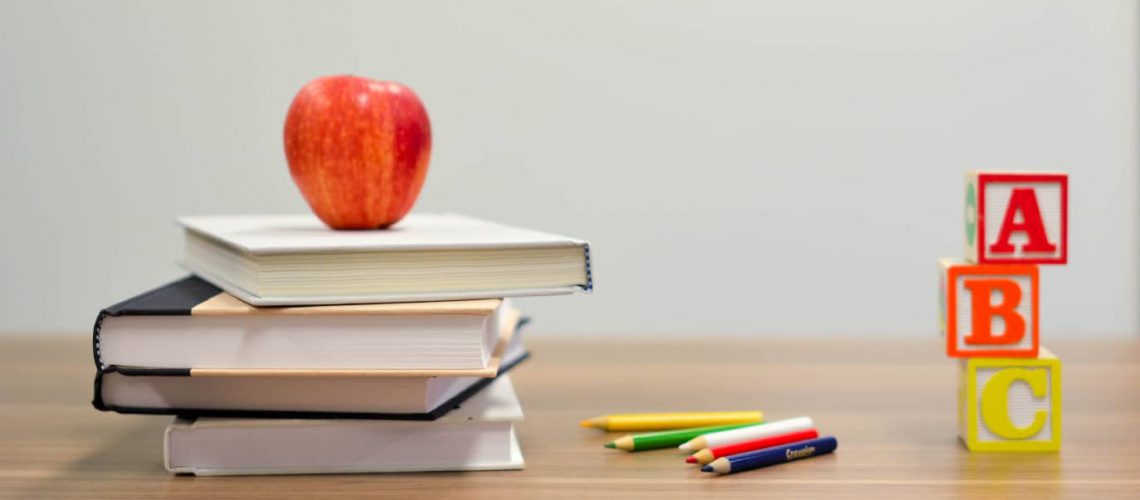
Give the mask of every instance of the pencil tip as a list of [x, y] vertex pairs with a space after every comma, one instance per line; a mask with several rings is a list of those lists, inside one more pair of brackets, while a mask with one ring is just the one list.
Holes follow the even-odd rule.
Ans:
[[584, 420], [580, 421], [580, 426], [585, 428], [589, 428], [592, 427], [592, 421], [590, 420]]
[[616, 444], [614, 442], [611, 442], [609, 443], [604, 444], [605, 449], [606, 448], [612, 448], [610, 449], [616, 448]]
[[694, 456], [690, 456], [685, 459], [686, 464], [687, 463], [688, 463], [692, 464], [697, 462], [696, 458]]
[[677, 447], [682, 451], [686, 451], [687, 452], [691, 451], [689, 444], [690, 443], [684, 443]]
[[711, 465], [705, 465], [701, 467], [701, 471], [710, 473], [715, 471]]

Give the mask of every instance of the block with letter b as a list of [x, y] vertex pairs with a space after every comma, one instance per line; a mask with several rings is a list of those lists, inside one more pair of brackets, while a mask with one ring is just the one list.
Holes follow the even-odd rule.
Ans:
[[1059, 451], [1061, 440], [1062, 401], [1061, 362], [1046, 349], [1042, 348], [1037, 358], [969, 358], [960, 360], [959, 385], [959, 436], [970, 451], [1024, 452], [1040, 451]]
[[978, 263], [1018, 263], [1063, 264], [1067, 263], [1067, 213], [1068, 175], [1062, 173], [993, 172], [971, 172], [966, 175], [965, 247], [968, 260]]
[[1038, 355], [1039, 339], [1038, 314], [1039, 282], [1038, 268], [1034, 265], [976, 265], [950, 259], [941, 259], [940, 296], [940, 326], [946, 342], [947, 355], [953, 357], [979, 357], [1034, 358]]

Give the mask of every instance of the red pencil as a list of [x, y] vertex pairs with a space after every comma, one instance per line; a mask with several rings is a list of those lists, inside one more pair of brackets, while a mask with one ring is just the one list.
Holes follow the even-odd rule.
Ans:
[[819, 434], [815, 428], [799, 431], [726, 445], [718, 447], [704, 449], [686, 458], [687, 463], [707, 464], [718, 458], [799, 441], [817, 438]]

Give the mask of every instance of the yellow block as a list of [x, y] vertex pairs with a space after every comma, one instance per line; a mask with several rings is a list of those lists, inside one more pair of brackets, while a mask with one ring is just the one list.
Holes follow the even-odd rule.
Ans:
[[960, 360], [959, 383], [959, 436], [970, 451], [989, 452], [1051, 452], [1060, 450], [1062, 408], [1061, 361], [1042, 346], [1038, 358], [964, 358]]

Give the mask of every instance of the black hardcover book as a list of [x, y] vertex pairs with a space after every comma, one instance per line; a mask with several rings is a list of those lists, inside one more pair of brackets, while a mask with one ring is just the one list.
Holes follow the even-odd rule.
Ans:
[[94, 326], [93, 349], [96, 368], [93, 405], [99, 410], [131, 413], [274, 418], [365, 418], [435, 420], [529, 357], [518, 330], [528, 321], [503, 300], [269, 308], [252, 307], [197, 277], [187, 277], [102, 310]]

